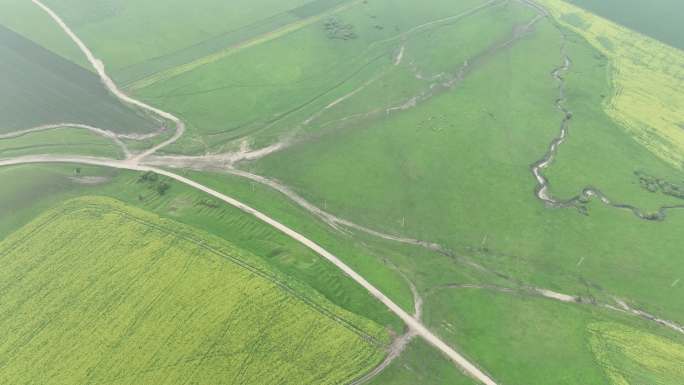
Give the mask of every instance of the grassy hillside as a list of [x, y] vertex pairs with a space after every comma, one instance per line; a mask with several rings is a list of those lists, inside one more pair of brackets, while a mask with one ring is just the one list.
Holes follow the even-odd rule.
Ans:
[[99, 56], [108, 64], [116, 80], [125, 83], [152, 75], [158, 72], [200, 59], [215, 52], [232, 47], [245, 41], [267, 35], [273, 31], [300, 23], [304, 20], [346, 2], [339, 0], [268, 0], [227, 2], [214, 0], [203, 0], [192, 3], [176, 0], [162, 4], [155, 0], [133, 1], [122, 1], [105, 3], [82, 0], [64, 1], [47, 1], [75, 30], [94, 51]]
[[123, 158], [122, 150], [110, 139], [99, 136], [85, 130], [76, 128], [65, 128], [62, 129], [38, 132], [12, 138], [0, 139], [0, 157], [4, 158], [32, 154], [48, 154], [71, 155], [76, 154], [80, 155], [99, 156], [114, 158]]
[[[0, 258], [4, 267], [0, 273], [5, 286], [2, 295], [2, 339], [0, 355], [4, 363], [0, 375], [6, 383], [40, 383], [71, 384], [90, 382], [127, 383], [251, 383], [334, 384], [349, 381], [380, 360], [386, 337], [378, 326], [331, 305], [314, 292], [273, 272], [258, 258], [206, 234], [107, 199], [85, 198], [69, 202], [45, 214], [0, 243]], [[44, 370], [30, 371], [39, 365]]]
[[638, 0], [568, 0], [572, 3], [601, 16], [623, 25], [631, 29], [660, 40], [665, 43], [678, 48], [684, 50], [684, 30], [680, 17], [684, 10], [684, 4], [678, 0], [652, 0], [647, 2]]
[[142, 132], [151, 131], [159, 125], [152, 120], [119, 103], [104, 87], [97, 76], [91, 72], [51, 52], [0, 24], [0, 81], [4, 85], [0, 91], [0, 133], [47, 124], [70, 123], [78, 123], [87, 124], [117, 132]]
[[[557, 111], [558, 84], [550, 74], [563, 62], [563, 37], [552, 22], [542, 19], [530, 33], [506, 49], [482, 58], [457, 86], [397, 113], [355, 118], [354, 114], [372, 110], [371, 100], [384, 111], [386, 99], [357, 99], [359, 107], [346, 111], [347, 121], [331, 120], [323, 134], [313, 135], [252, 165], [254, 171], [283, 181], [315, 204], [352, 221], [383, 231], [438, 242], [459, 253], [473, 256], [496, 271], [542, 286], [568, 292], [588, 291], [597, 296], [618, 295], [680, 322], [684, 321], [684, 308], [678, 299], [684, 287], [671, 284], [684, 274], [684, 265], [678, 257], [682, 243], [678, 233], [684, 219], [680, 212], [670, 212], [665, 222], [647, 222], [630, 213], [594, 203], [588, 205], [586, 215], [574, 209], [550, 210], [534, 196], [535, 182], [529, 167], [547, 151], [550, 141], [559, 134], [562, 115]], [[557, 161], [548, 168], [552, 191], [567, 199], [589, 186], [604, 188], [619, 202], [626, 201], [650, 211], [662, 205], [679, 203], [680, 199], [644, 189], [633, 172], [641, 170], [678, 185], [683, 174], [632, 139], [630, 135], [605, 114], [601, 101], [611, 87], [605, 58], [580, 37], [567, 31], [566, 53], [574, 61], [566, 78], [568, 103], [574, 113], [568, 141], [560, 148]], [[491, 16], [483, 13], [472, 17], [483, 28]], [[410, 50], [403, 56], [407, 64], [414, 60]], [[394, 89], [388, 86], [380, 89], [391, 95]], [[458, 68], [464, 61], [457, 59], [452, 68]]]
[[[234, 147], [236, 141], [246, 136], [258, 147], [282, 140], [289, 140], [303, 132], [318, 131], [325, 122], [320, 120], [345, 108], [348, 102], [361, 103], [363, 107], [383, 107], [384, 103], [397, 102], [424, 89], [426, 83], [416, 79], [409, 61], [402, 66], [393, 65], [403, 41], [417, 42], [406, 49], [412, 52], [411, 59], [434, 58], [429, 77], [442, 71], [454, 72], [470, 55], [486, 49], [490, 43], [509, 36], [512, 28], [531, 14], [523, 7], [496, 2], [474, 13], [473, 19], [493, 21], [486, 29], [478, 29], [482, 24], [469, 23], [468, 18], [459, 16], [480, 8], [486, 2], [473, 0], [460, 2], [432, 1], [430, 7], [420, 7], [414, 3], [395, 6], [392, 2], [381, 0], [357, 4], [334, 15], [275, 39], [262, 42], [228, 56], [136, 90], [136, 94], [149, 102], [177, 112], [188, 121], [190, 129], [186, 137], [167, 150], [171, 152], [196, 153], [203, 150], [202, 143], [214, 152]], [[347, 26], [355, 37], [347, 39], [335, 37], [328, 30], [336, 30], [335, 25]], [[443, 31], [443, 42], [430, 36], [433, 29]], [[448, 18], [430, 28], [420, 27], [443, 18]], [[436, 46], [422, 47], [423, 40]]]
[[417, 384], [426, 385], [439, 385], [443, 384], [462, 385], [476, 385], [477, 382], [461, 373], [458, 368], [454, 367], [453, 363], [442, 356], [426, 343], [422, 340], [416, 338], [406, 349], [398, 359], [376, 377], [367, 383], [371, 385], [413, 385]]
[[[673, 380], [681, 373], [681, 354], [684, 347], [684, 339], [681, 335], [620, 313], [606, 311], [591, 305], [569, 305], [546, 299], [530, 297], [516, 292], [503, 293], [495, 289], [459, 287], [442, 287], [432, 293], [430, 304], [426, 309], [426, 320], [443, 338], [467, 351], [469, 356], [497, 375], [497, 380], [507, 384], [546, 385], [571, 385], [582, 384], [601, 385], [674, 384]], [[629, 382], [611, 382], [619, 375], [625, 376]], [[442, 313], [449, 313], [451, 317], [443, 318]]]
[[[384, 240], [357, 231], [336, 231], [277, 191], [221, 172], [177, 171], [259, 209], [332, 251], [406, 310], [413, 312], [412, 283], [425, 301], [425, 324], [503, 384], [615, 384], [650, 382], [671, 385], [682, 340], [669, 329], [606, 309], [602, 304], [616, 304], [616, 298], [675, 323], [684, 324], [684, 262], [681, 257], [684, 210], [655, 215], [662, 206], [684, 205], [682, 82], [682, 52], [559, 0], [539, 0], [552, 14], [544, 18], [534, 8], [517, 1], [433, 0], [426, 2], [361, 1], [255, 2], [233, 13], [208, 0], [182, 21], [177, 13], [185, 4], [149, 23], [150, 33], [140, 31], [156, 10], [148, 0], [135, 8], [125, 1], [112, 8], [75, 0], [53, 4], [138, 97], [182, 117], [188, 124], [187, 135], [164, 152], [190, 154], [233, 150], [245, 142], [255, 148], [281, 142], [284, 149], [254, 162], [237, 165], [283, 183], [315, 205], [345, 219], [387, 233], [437, 242], [450, 251], [441, 253]], [[400, 334], [403, 324], [336, 268], [288, 238], [248, 216], [191, 189], [164, 179], [145, 180], [137, 173], [68, 166], [24, 166], [0, 170], [0, 179], [16, 181], [0, 187], [0, 239], [50, 206], [84, 194], [106, 195], [215, 235], [238, 248], [262, 256], [269, 269], [313, 289], [336, 306]], [[435, 351], [418, 340], [372, 384], [410, 384], [470, 383]], [[650, 221], [596, 199], [575, 201], [569, 208], [551, 208], [535, 196], [536, 182], [531, 169], [559, 134], [563, 116], [559, 105], [571, 112], [568, 136], [543, 174], [549, 179], [549, 193], [561, 200], [573, 199], [589, 186], [602, 191], [610, 200], [638, 207]], [[561, 303], [529, 296], [533, 285], [584, 297], [589, 304]], [[207, 19], [207, 30], [189, 30], [199, 18]], [[271, 15], [255, 7], [261, 4], [280, 11]], [[8, 154], [19, 154], [26, 150], [14, 148]]]

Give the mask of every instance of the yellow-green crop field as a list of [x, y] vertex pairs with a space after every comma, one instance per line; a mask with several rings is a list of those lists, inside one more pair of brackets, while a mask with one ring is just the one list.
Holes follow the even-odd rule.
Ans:
[[596, 15], [561, 0], [542, 0], [544, 5], [562, 25], [581, 35], [595, 48], [612, 61], [611, 73], [614, 93], [604, 107], [607, 113], [616, 121], [626, 128], [635, 139], [666, 161], [681, 169], [684, 163], [684, 95], [681, 91], [684, 87], [684, 52]]
[[636, 385], [640, 384], [657, 385], [679, 385], [684, 377], [684, 346], [673, 341], [622, 325], [614, 323], [596, 323], [589, 326], [591, 335], [590, 344], [599, 362], [614, 385]]
[[387, 336], [380, 326], [332, 305], [311, 289], [269, 270], [261, 259], [212, 236], [107, 198], [88, 197], [67, 202], [45, 213], [0, 243], [0, 384], [337, 384], [347, 382], [363, 374], [383, 358]]

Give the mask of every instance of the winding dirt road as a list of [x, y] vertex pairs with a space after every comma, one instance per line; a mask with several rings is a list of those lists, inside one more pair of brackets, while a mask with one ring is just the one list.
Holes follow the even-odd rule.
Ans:
[[143, 102], [130, 97], [121, 91], [118, 87], [105, 71], [105, 67], [102, 61], [95, 57], [88, 47], [83, 42], [57, 14], [51, 9], [38, 0], [32, 0], [32, 2], [45, 11], [74, 42], [83, 53], [97, 73], [105, 87], [116, 97], [125, 104], [153, 114], [170, 121], [176, 125], [176, 132], [172, 137], [137, 155], [132, 159], [136, 162], [145, 157], [152, 154], [169, 145], [177, 141], [185, 133], [185, 124], [178, 118], [172, 114], [149, 105]]
[[430, 331], [417, 319], [406, 312], [383, 293], [336, 256], [306, 237], [263, 213], [235, 199], [190, 179], [166, 170], [141, 164], [142, 159], [173, 143], [181, 137], [185, 130], [185, 125], [180, 119], [173, 115], [130, 97], [121, 91], [107, 74], [103, 63], [97, 59], [85, 44], [55, 12], [38, 0], [31, 0], [49, 15], [79, 47], [98, 74], [105, 87], [115, 96], [124, 103], [175, 123], [177, 131], [171, 138], [135, 156], [122, 161], [93, 157], [37, 155], [0, 160], [0, 166], [6, 166], [42, 163], [58, 163], [81, 164], [145, 172], [152, 172], [162, 175], [212, 196], [255, 217], [285, 234], [313, 251], [330, 262], [368, 291], [374, 297], [405, 322], [410, 331], [434, 346], [461, 368], [464, 372], [486, 385], [498, 385], [492, 378]]
[[359, 274], [334, 255], [308, 238], [261, 212], [235, 199], [185, 177], [159, 168], [141, 165], [136, 162], [111, 160], [102, 158], [88, 157], [73, 157], [43, 156], [39, 155], [0, 160], [0, 167], [5, 166], [42, 163], [66, 163], [90, 165], [145, 172], [153, 172], [167, 177], [203, 192], [257, 218], [263, 222], [275, 228], [291, 238], [302, 244], [330, 262], [363, 287], [397, 316], [402, 319], [409, 329], [439, 350], [460, 367], [469, 375], [486, 385], [498, 385], [495, 381], [489, 376], [430, 331], [418, 320], [406, 312], [388, 297]]
[[[469, 375], [486, 385], [497, 385], [493, 379], [431, 332], [420, 322], [420, 301], [416, 302], [417, 308], [414, 316], [407, 313], [379, 290], [334, 255], [301, 234], [259, 211], [235, 199], [185, 177], [151, 165], [170, 166], [181, 164], [189, 169], [193, 159], [182, 157], [152, 157], [159, 150], [177, 141], [185, 132], [185, 124], [176, 116], [130, 97], [121, 91], [107, 74], [103, 64], [57, 14], [38, 0], [31, 1], [48, 13], [52, 18], [79, 47], [98, 74], [105, 87], [122, 102], [175, 124], [176, 132], [172, 137], [137, 155], [131, 154], [120, 139], [136, 138], [135, 134], [127, 136], [85, 125], [68, 123], [43, 126], [7, 134], [7, 138], [50, 129], [58, 129], [67, 126], [86, 129], [115, 141], [124, 151], [127, 159], [122, 161], [103, 158], [76, 156], [54, 156], [40, 155], [0, 160], [0, 166], [6, 166], [37, 163], [62, 163], [90, 165], [145, 172], [153, 172], [175, 180], [212, 196], [257, 218], [304, 245], [333, 264], [354, 280], [405, 322], [409, 331], [395, 341], [385, 362], [359, 381], [363, 382], [379, 373], [398, 355], [413, 337], [419, 336], [442, 352]], [[269, 186], [279, 191], [334, 227], [340, 226], [357, 230], [388, 240], [416, 245], [444, 253], [443, 247], [437, 244], [385, 234], [359, 225], [328, 213], [309, 203], [285, 186], [263, 177], [231, 168], [232, 173]], [[535, 176], [541, 187], [537, 196], [548, 203], [556, 203], [548, 192], [548, 184], [540, 171], [551, 162], [557, 148], [565, 139], [570, 112], [562, 109], [566, 116], [559, 141], [553, 143], [547, 156], [536, 165]], [[625, 302], [619, 302], [620, 308], [604, 305], [611, 309], [629, 313], [648, 319], [682, 332], [681, 326], [629, 307]], [[276, 151], [280, 148], [269, 148], [250, 152], [246, 148], [232, 158], [218, 154], [213, 161], [225, 161], [229, 163], [260, 156], [262, 152]], [[537, 295], [563, 302], [577, 303], [579, 298], [542, 289], [532, 288]], [[564, 101], [562, 78], [561, 73], [568, 70], [570, 62], [566, 55], [564, 65], [555, 70], [553, 75], [561, 84], [561, 92], [557, 107], [561, 108]], [[523, 32], [532, 27], [540, 17], [546, 16], [543, 9], [536, 8], [541, 14], [523, 28]], [[595, 194], [606, 203], [607, 198], [595, 190], [587, 190], [586, 195]], [[490, 1], [482, 6], [494, 5], [497, 1]], [[530, 1], [523, 1], [529, 5], [535, 5]], [[401, 52], [397, 61], [401, 62]], [[520, 37], [516, 35], [512, 40]]]

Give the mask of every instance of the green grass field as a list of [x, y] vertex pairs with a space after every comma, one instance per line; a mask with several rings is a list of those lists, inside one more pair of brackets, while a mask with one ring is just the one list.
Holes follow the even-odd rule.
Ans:
[[[413, 311], [412, 282], [425, 302], [424, 323], [503, 385], [676, 385], [683, 339], [666, 327], [599, 306], [620, 300], [675, 323], [684, 324], [683, 210], [669, 211], [663, 221], [645, 220], [594, 199], [575, 208], [549, 208], [536, 197], [531, 165], [541, 159], [560, 130], [559, 83], [552, 75], [568, 56], [570, 67], [562, 76], [564, 107], [572, 112], [568, 137], [544, 172], [554, 198], [571, 199], [588, 187], [599, 189], [615, 202], [636, 206], [648, 215], [665, 206], [684, 204], [682, 159], [681, 52], [584, 12], [561, 0], [541, 0], [552, 13], [547, 19], [522, 2], [473, 0], [420, 2], [305, 0], [243, 2], [245, 7], [204, 0], [197, 6], [174, 1], [161, 11], [153, 2], [49, 1], [104, 62], [128, 93], [181, 117], [189, 126], [185, 136], [162, 152], [187, 155], [236, 150], [243, 141], [256, 149], [279, 141], [287, 144], [280, 152], [236, 166], [278, 180], [318, 207], [371, 229], [439, 243], [451, 252], [440, 253], [385, 240], [360, 232], [335, 230], [279, 192], [221, 172], [175, 171], [254, 207], [332, 251], [409, 313]], [[403, 332], [403, 324], [375, 299], [327, 261], [257, 220], [185, 186], [166, 180], [142, 180], [138, 173], [72, 165], [0, 168], [0, 192], [0, 240], [11, 235], [48, 209], [85, 194], [103, 196], [124, 202], [128, 210], [183, 229], [256, 260], [268, 271], [337, 313], [368, 326], [365, 330], [383, 340]], [[368, 371], [383, 358], [382, 346], [373, 347], [336, 326], [319, 332], [344, 341], [332, 352], [330, 344], [312, 342], [292, 383], [321, 383], [322, 375], [342, 384]], [[473, 383], [433, 348], [416, 339], [371, 385]], [[0, 141], [0, 157], [46, 152], [114, 156], [117, 148], [83, 132], [65, 130]], [[26, 28], [40, 18], [17, 5], [12, 13], [27, 15], [24, 22], [0, 16], [0, 22], [66, 58], [71, 58], [66, 45], [45, 31]], [[677, 29], [657, 29], [648, 13], [634, 26], [620, 15], [639, 15], [636, 5], [624, 5], [606, 17], [676, 46]], [[277, 334], [254, 353], [244, 375], [260, 370], [271, 357], [266, 353], [301, 336], [306, 327], [297, 320], [292, 337]], [[564, 303], [530, 296], [531, 285], [594, 300], [599, 305]], [[313, 369], [317, 350], [336, 358], [359, 352], [348, 366]], [[66, 218], [62, 230], [90, 245], [106, 237], [84, 239]], [[157, 232], [135, 228], [145, 235], [111, 249], [139, 246]], [[275, 292], [259, 283], [260, 300], [275, 309]], [[293, 368], [282, 366], [260, 380], [272, 383]], [[67, 238], [46, 236], [36, 247], [56, 247]], [[222, 367], [210, 365], [198, 383], [209, 383]], [[177, 365], [168, 380], [191, 374]], [[120, 222], [108, 214], [100, 217], [110, 228]], [[136, 366], [150, 363], [147, 349]], [[180, 360], [180, 351], [159, 359]], [[269, 316], [252, 310], [255, 321]], [[648, 12], [662, 12], [664, 0]], [[208, 273], [193, 264], [192, 274]], [[321, 326], [328, 318], [309, 318]], [[5, 120], [18, 118], [10, 108]], [[168, 247], [192, 247], [179, 241]], [[65, 254], [77, 246], [63, 244]], [[177, 262], [166, 271], [177, 272]]]
[[[501, 293], [485, 289], [455, 288], [444, 288], [431, 294], [432, 300], [426, 310], [426, 322], [448, 341], [468, 352], [469, 356], [497, 375], [500, 383], [540, 385], [608, 384], [612, 385], [637, 384], [669, 384], [674, 382], [645, 381], [648, 378], [673, 379], [680, 371], [678, 362], [684, 343], [683, 336], [638, 319], [607, 311], [589, 305], [571, 306], [546, 299], [528, 297], [514, 293]], [[631, 368], [641, 367], [641, 377], [630, 377], [628, 382], [612, 382], [606, 370], [624, 374], [631, 369], [627, 364], [629, 359], [637, 361]]]
[[[307, 383], [335, 384], [347, 381], [361, 374], [380, 359], [386, 338], [380, 326], [331, 305], [314, 292], [273, 272], [257, 257], [209, 235], [107, 199], [85, 198], [66, 203], [46, 213], [3, 241], [0, 247], [3, 280], [2, 309], [1, 377], [5, 383], [162, 383]], [[30, 371], [39, 365], [44, 370]]]
[[[175, 111], [188, 121], [190, 129], [188, 136], [167, 150], [171, 152], [196, 153], [207, 147], [211, 150], [231, 148], [230, 142], [249, 134], [257, 145], [264, 145], [277, 140], [283, 135], [288, 135], [318, 110], [360, 86], [370, 77], [391, 66], [398, 35], [441, 14], [455, 15], [477, 5], [477, 1], [467, 1], [451, 7], [447, 2], [435, 2], [434, 8], [411, 14], [410, 20], [397, 20], [397, 25], [390, 25], [393, 14], [385, 16], [386, 21], [377, 17], [391, 7], [385, 2], [357, 5], [335, 15], [342, 20], [352, 21], [359, 38], [350, 40], [328, 39], [322, 21], [285, 35], [276, 40], [269, 40], [161, 82], [136, 90], [136, 94], [150, 102]], [[296, 46], [297, 55], [287, 54]], [[408, 10], [397, 9], [395, 14], [402, 14]], [[278, 57], [278, 60], [263, 60], [267, 57]]]
[[0, 101], [0, 133], [49, 124], [70, 123], [87, 124], [117, 132], [149, 132], [155, 128], [155, 122], [122, 105], [107, 92], [97, 76], [81, 67], [49, 51], [5, 27], [0, 24], [0, 80], [3, 84]]
[[93, 51], [105, 61], [113, 72], [114, 78], [125, 83], [201, 58], [212, 53], [297, 22], [313, 13], [323, 12], [340, 4], [340, 0], [320, 0], [316, 1], [298, 0], [272, 0], [244, 1], [227, 3], [215, 0], [203, 0], [192, 3], [180, 1], [166, 2], [162, 7], [157, 1], [125, 1], [105, 4], [81, 0], [47, 1], [83, 38]]
[[462, 374], [452, 363], [441, 356], [432, 348], [421, 340], [417, 339], [411, 343], [397, 360], [393, 364], [372, 380], [367, 383], [371, 385], [412, 385], [416, 384], [427, 385], [439, 385], [443, 384], [466, 385], [476, 385], [476, 381]]
[[[441, 243], [460, 253], [475, 256], [483, 263], [503, 273], [542, 286], [566, 292], [591, 291], [595, 296], [618, 295], [679, 322], [684, 321], [684, 311], [678, 298], [683, 286], [669, 286], [684, 274], [684, 265], [676, 256], [681, 246], [677, 233], [684, 216], [672, 211], [664, 223], [645, 222], [626, 212], [592, 203], [587, 217], [573, 209], [549, 210], [533, 195], [535, 183], [529, 166], [544, 154], [552, 138], [558, 135], [561, 116], [553, 104], [559, 94], [550, 72], [561, 63], [561, 36], [552, 24], [542, 20], [532, 34], [486, 60], [455, 89], [395, 115], [344, 124], [259, 161], [251, 167], [257, 172], [279, 179], [319, 206], [326, 204], [331, 212], [373, 228]], [[575, 62], [567, 79], [569, 103], [574, 112], [570, 136], [548, 173], [554, 193], [568, 199], [588, 185], [604, 189], [617, 201], [624, 201], [648, 209], [680, 201], [674, 197], [653, 194], [640, 187], [634, 171], [642, 170], [678, 183], [682, 174], [636, 143], [605, 116], [600, 101], [608, 83], [605, 63], [595, 51], [573, 34], [567, 52]]]
[[94, 134], [85, 130], [76, 128], [65, 128], [63, 129], [53, 130], [33, 133], [9, 139], [0, 139], [0, 157], [4, 158], [18, 156], [33, 154], [46, 154], [69, 155], [77, 154], [91, 156], [100, 156], [114, 158], [123, 158], [122, 150], [111, 140]]

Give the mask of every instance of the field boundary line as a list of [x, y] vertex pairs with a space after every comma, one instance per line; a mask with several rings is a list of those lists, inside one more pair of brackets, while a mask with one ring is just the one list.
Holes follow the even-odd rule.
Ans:
[[0, 167], [25, 164], [55, 163], [68, 164], [82, 164], [134, 171], [152, 172], [169, 178], [212, 196], [252, 216], [269, 225], [313, 251], [323, 258], [331, 262], [339, 269], [364, 288], [370, 294], [382, 303], [405, 323], [409, 329], [414, 330], [416, 334], [445, 355], [468, 375], [485, 385], [498, 385], [491, 377], [429, 330], [426, 326], [409, 314], [373, 285], [339, 258], [308, 238], [265, 214], [233, 198], [190, 179], [166, 170], [125, 161], [119, 161], [103, 158], [85, 157], [29, 156], [9, 159], [0, 160]]
[[183, 64], [166, 69], [126, 85], [126, 89], [130, 91], [134, 91], [151, 86], [156, 83], [174, 78], [208, 64], [210, 64], [249, 48], [274, 40], [314, 24], [325, 17], [345, 10], [360, 3], [363, 0], [355, 0], [308, 18], [302, 19], [286, 25], [269, 32], [256, 36], [247, 40], [222, 49], [218, 51]]

